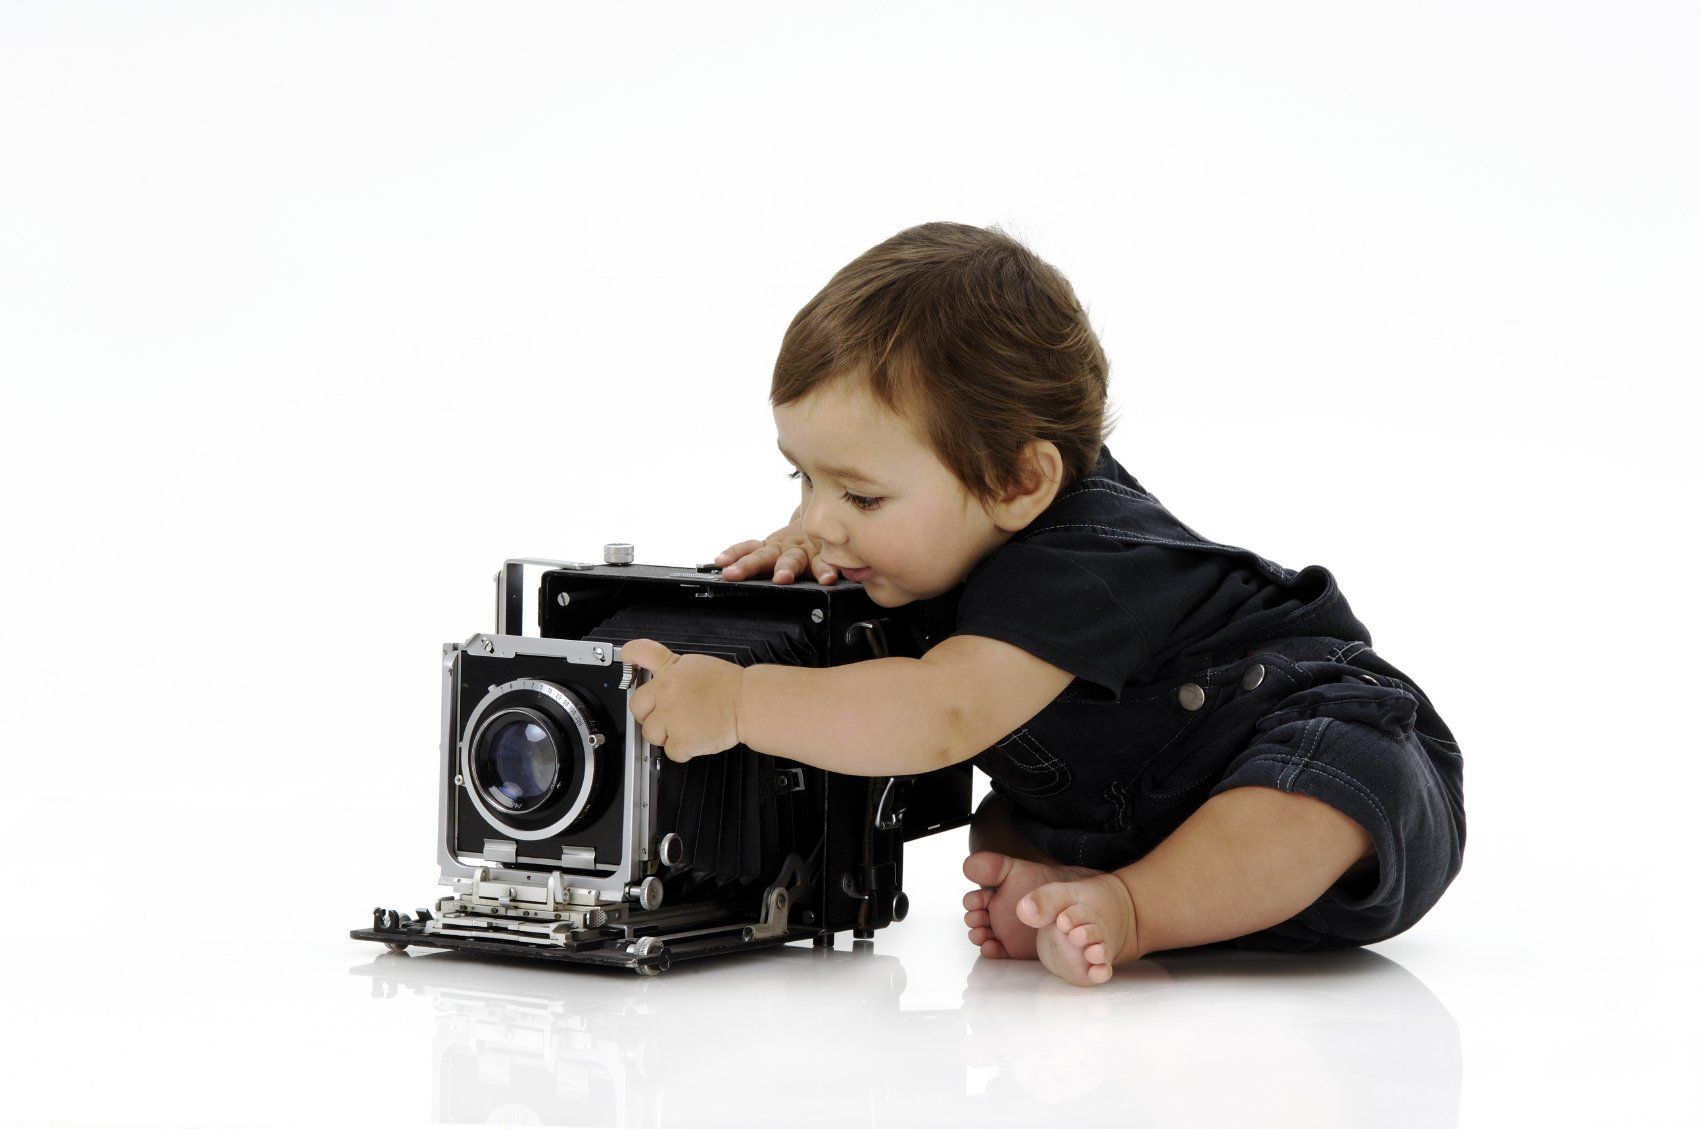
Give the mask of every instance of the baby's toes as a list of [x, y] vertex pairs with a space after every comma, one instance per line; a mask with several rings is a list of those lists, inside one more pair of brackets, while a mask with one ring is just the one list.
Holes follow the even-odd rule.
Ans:
[[991, 892], [980, 889], [974, 889], [965, 894], [962, 901], [964, 908], [971, 911], [984, 909], [988, 906], [991, 896]]
[[1078, 910], [1070, 883], [1054, 882], [1038, 886], [1019, 902], [1017, 908], [1019, 919], [1025, 924], [1038, 928], [1056, 925], [1066, 932], [1086, 916], [1066, 923], [1065, 915], [1072, 910]]
[[990, 915], [988, 910], [972, 910], [964, 914], [964, 921], [967, 926], [975, 927], [990, 926]]
[[962, 869], [964, 878], [982, 888], [995, 888], [1004, 882], [1016, 865], [1014, 858], [989, 850], [980, 850], [972, 853], [965, 858]]
[[1087, 977], [1093, 984], [1102, 984], [1110, 979], [1113, 971], [1110, 965], [1105, 963], [1091, 963], [1087, 971]]
[[978, 947], [990, 940], [996, 940], [995, 936], [990, 928], [982, 925], [970, 929], [968, 935], [970, 942]]
[[1007, 958], [1007, 953], [1003, 945], [996, 938], [991, 938], [989, 933], [988, 938], [979, 943], [979, 951], [981, 956], [996, 959]]
[[1100, 942], [1090, 944], [1083, 949], [1083, 957], [1091, 965], [1109, 965], [1109, 961], [1105, 945]]
[[1071, 934], [1080, 929], [1086, 928], [1092, 925], [1090, 909], [1084, 904], [1075, 904], [1069, 906], [1057, 914], [1056, 921], [1057, 927], [1066, 934]]
[[1103, 940], [1103, 934], [1099, 925], [1094, 922], [1088, 922], [1070, 929], [1067, 935], [1069, 940], [1079, 947], [1084, 947]]

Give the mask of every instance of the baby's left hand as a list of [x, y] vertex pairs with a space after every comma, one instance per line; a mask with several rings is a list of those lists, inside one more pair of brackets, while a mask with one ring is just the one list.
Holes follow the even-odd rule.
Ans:
[[684, 762], [698, 756], [717, 753], [739, 744], [737, 712], [743, 667], [704, 654], [678, 655], [652, 639], [633, 639], [622, 647], [623, 660], [651, 672], [652, 678], [632, 694], [629, 707], [646, 741], [662, 747], [669, 761]]

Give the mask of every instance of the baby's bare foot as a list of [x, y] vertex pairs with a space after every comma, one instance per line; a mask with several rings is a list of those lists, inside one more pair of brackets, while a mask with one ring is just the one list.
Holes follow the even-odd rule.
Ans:
[[963, 898], [965, 924], [969, 926], [969, 939], [986, 957], [1032, 959], [1039, 955], [1035, 928], [1024, 923], [1017, 914], [1017, 904], [1032, 891], [1049, 883], [1066, 883], [1073, 879], [1090, 877], [1098, 873], [1086, 868], [1041, 864], [990, 851], [978, 851], [968, 856], [963, 866], [964, 875], [983, 889], [972, 890]]
[[1104, 983], [1112, 976], [1112, 965], [1119, 959], [1131, 960], [1139, 956], [1134, 903], [1127, 886], [1114, 874], [1090, 872], [1087, 876], [1038, 886], [1016, 904], [1019, 921], [1033, 929], [1038, 957], [1051, 972], [1070, 983], [1084, 986]]

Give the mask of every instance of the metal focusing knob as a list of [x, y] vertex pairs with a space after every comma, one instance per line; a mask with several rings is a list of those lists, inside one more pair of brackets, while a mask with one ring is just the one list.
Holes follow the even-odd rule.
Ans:
[[604, 547], [604, 563], [608, 565], [631, 565], [634, 561], [634, 546], [630, 543], [606, 543]]
[[684, 855], [684, 842], [678, 834], [669, 832], [662, 837], [659, 844], [659, 858], [663, 864], [671, 867], [679, 865], [683, 861]]
[[663, 893], [663, 884], [659, 878], [653, 876], [646, 878], [641, 882], [627, 887], [627, 896], [636, 900], [641, 908], [647, 911], [658, 909], [662, 905]]
[[[640, 938], [632, 944], [630, 951], [637, 961], [649, 961], [636, 965], [640, 975], [653, 976], [668, 968], [671, 962], [666, 953], [665, 943], [660, 937], [651, 935]], [[651, 959], [660, 956], [659, 960]]]

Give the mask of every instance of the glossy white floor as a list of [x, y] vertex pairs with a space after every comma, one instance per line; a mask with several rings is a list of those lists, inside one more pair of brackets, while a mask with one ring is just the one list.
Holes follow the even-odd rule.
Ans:
[[[678, 966], [654, 979], [412, 950], [406, 956], [345, 938], [373, 901], [410, 907], [430, 895], [428, 876], [417, 866], [347, 877], [304, 860], [299, 869], [229, 871], [185, 860], [182, 881], [209, 900], [245, 883], [228, 916], [198, 908], [131, 863], [41, 890], [16, 912], [2, 1050], [8, 1078], [0, 1119], [10, 1124], [247, 1125], [479, 1123], [648, 1126], [833, 1124], [877, 1126], [964, 1122], [1017, 1125], [1055, 1116], [1071, 1123], [1334, 1126], [1694, 1123], [1695, 973], [1683, 946], [1648, 937], [1602, 945], [1564, 873], [1519, 873], [1514, 860], [1483, 851], [1432, 916], [1409, 934], [1369, 950], [1310, 956], [1202, 953], [1147, 959], [1095, 990], [1055, 982], [1036, 963], [980, 960], [965, 941], [957, 907], [963, 831], [912, 844], [907, 860], [914, 912], [871, 943], [819, 951], [804, 945]], [[1517, 927], [1496, 888], [1553, 907], [1537, 931]]]

